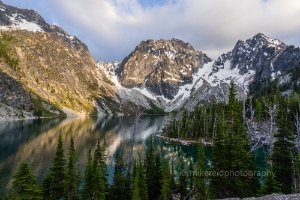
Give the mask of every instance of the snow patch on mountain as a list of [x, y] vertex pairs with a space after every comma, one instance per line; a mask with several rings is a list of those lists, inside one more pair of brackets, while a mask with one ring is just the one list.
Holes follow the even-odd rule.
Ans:
[[107, 77], [115, 84], [117, 88], [122, 88], [122, 87], [119, 81], [118, 80], [118, 79], [114, 72], [120, 62], [116, 61], [112, 62], [98, 62], [97, 65], [99, 68], [100, 69], [102, 69]]
[[[12, 16], [5, 15], [10, 19], [10, 20], [12, 23], [12, 25], [8, 26], [0, 26], [0, 29], [5, 30], [12, 28], [15, 28], [25, 30], [36, 32], [43, 32], [42, 28], [37, 24], [33, 22], [29, 22], [25, 19], [21, 18], [24, 17], [20, 15], [16, 13], [17, 14], [12, 14]], [[2, 9], [1, 11], [6, 11]]]

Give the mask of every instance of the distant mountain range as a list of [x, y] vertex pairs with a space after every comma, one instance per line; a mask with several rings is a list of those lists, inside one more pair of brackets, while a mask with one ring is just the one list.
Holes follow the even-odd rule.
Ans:
[[270, 38], [260, 33], [245, 41], [238, 41], [232, 51], [221, 55], [216, 61], [212, 61], [206, 54], [196, 50], [189, 44], [176, 39], [155, 41], [151, 40], [141, 42], [122, 62], [98, 62], [98, 64], [115, 83], [119, 86], [119, 90], [136, 90], [151, 99], [159, 106], [169, 111], [183, 107], [191, 109], [198, 103], [206, 103], [213, 100], [222, 101], [227, 101], [229, 84], [232, 79], [236, 84], [240, 97], [249, 90], [249, 84], [254, 81], [260, 81], [267, 78], [274, 79], [300, 63], [300, 49], [292, 45], [288, 45], [278, 40]]
[[[126, 57], [122, 61], [114, 62], [95, 62], [89, 52], [88, 47], [77, 38], [68, 34], [60, 27], [47, 24], [39, 14], [32, 10], [21, 9], [6, 5], [0, 1], [0, 28], [6, 36], [0, 38], [5, 49], [0, 56], [0, 76], [4, 77], [0, 83], [0, 119], [7, 119], [30, 118], [37, 114], [45, 116], [71, 115], [110, 114], [133, 114], [138, 106], [154, 113], [160, 113], [162, 109], [168, 112], [184, 107], [190, 110], [199, 103], [205, 104], [214, 100], [219, 101], [227, 101], [229, 83], [232, 79], [236, 84], [239, 97], [249, 91], [249, 84], [267, 79], [275, 79], [294, 67], [300, 62], [300, 49], [259, 33], [252, 38], [245, 41], [238, 40], [232, 51], [221, 55], [215, 62], [203, 52], [196, 50], [189, 44], [177, 39], [165, 40], [151, 40], [143, 41]], [[21, 92], [17, 93], [16, 88]]]

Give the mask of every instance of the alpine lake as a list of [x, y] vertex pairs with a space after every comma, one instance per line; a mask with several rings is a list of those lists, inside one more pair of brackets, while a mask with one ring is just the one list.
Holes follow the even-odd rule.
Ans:
[[[49, 172], [49, 169], [52, 165], [52, 160], [55, 155], [58, 137], [61, 133], [63, 140], [66, 159], [71, 137], [72, 136], [74, 140], [81, 181], [82, 180], [87, 160], [88, 148], [93, 152], [95, 148], [98, 137], [102, 146], [105, 146], [107, 156], [106, 161], [108, 165], [109, 181], [111, 184], [114, 171], [114, 156], [117, 151], [120, 151], [125, 161], [128, 161], [128, 156], [131, 150], [134, 116], [128, 116], [116, 117], [112, 116], [89, 118], [69, 118], [65, 119], [55, 118], [47, 118], [30, 120], [8, 121], [4, 121], [0, 122], [0, 197], [8, 192], [12, 182], [12, 176], [17, 170], [20, 164], [24, 161], [30, 162], [32, 172], [37, 178], [40, 184]], [[145, 151], [149, 145], [149, 140], [153, 137], [153, 143], [155, 151], [160, 153], [162, 157], [167, 160], [170, 164], [173, 162], [178, 177], [179, 173], [179, 163], [181, 156], [185, 160], [187, 171], [190, 158], [195, 164], [197, 161], [196, 155], [197, 151], [197, 145], [182, 145], [181, 143], [171, 142], [154, 136], [161, 130], [166, 122], [167, 116], [148, 116], [141, 116], [136, 132], [133, 157], [137, 159], [143, 158]], [[267, 170], [267, 158], [268, 154], [267, 147], [263, 147], [253, 152], [257, 170], [262, 172]], [[211, 165], [210, 159], [211, 155], [211, 146], [206, 146], [205, 151], [207, 166]]]

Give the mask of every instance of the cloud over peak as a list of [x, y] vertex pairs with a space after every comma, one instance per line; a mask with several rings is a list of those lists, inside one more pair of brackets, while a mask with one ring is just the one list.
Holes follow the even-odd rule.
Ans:
[[4, 0], [5, 3], [20, 7], [35, 9], [45, 18], [48, 23], [56, 23], [70, 33], [75, 35], [88, 45], [90, 50], [96, 60], [121, 60], [130, 53], [141, 40], [154, 39], [166, 39], [177, 38], [189, 43], [197, 49], [202, 51], [215, 60], [220, 54], [231, 50], [238, 39], [244, 40], [251, 37], [260, 32], [289, 44], [300, 46], [300, 36], [299, 32], [300, 22], [300, 0], [245, 0], [241, 1], [231, 0], [156, 0], [152, 1], [142, 0], [76, 0], [72, 1], [64, 0], [46, 0], [41, 3], [39, 0]]

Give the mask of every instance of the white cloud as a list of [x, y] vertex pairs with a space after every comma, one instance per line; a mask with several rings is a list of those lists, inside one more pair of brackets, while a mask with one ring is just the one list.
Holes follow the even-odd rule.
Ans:
[[[142, 7], [137, 0], [76, 0], [72, 1], [66, 0], [48, 0], [47, 3], [51, 9], [57, 23], [71, 33], [74, 33], [88, 45], [96, 60], [118, 60], [122, 59], [130, 53], [141, 40], [152, 39], [162, 39], [178, 38], [190, 43], [197, 49], [206, 53], [215, 60], [222, 53], [224, 53], [232, 49], [238, 39], [247, 39], [260, 32], [274, 38], [279, 39], [289, 44], [300, 46], [300, 36], [299, 32], [300, 22], [300, 0], [245, 0], [241, 1], [231, 0], [186, 0], [168, 1], [161, 5]], [[41, 13], [46, 15], [51, 13]]]

